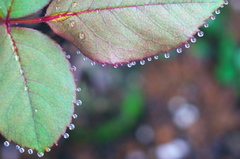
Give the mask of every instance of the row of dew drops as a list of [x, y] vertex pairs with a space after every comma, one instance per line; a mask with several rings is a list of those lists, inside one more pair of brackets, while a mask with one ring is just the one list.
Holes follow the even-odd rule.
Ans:
[[[148, 57], [145, 61], [144, 59], [140, 61], [139, 60], [140, 65], [145, 65], [146, 61], [152, 61], [153, 59], [158, 60], [160, 56], [156, 55], [152, 57]], [[131, 68], [137, 64], [136, 61], [132, 61], [132, 62], [127, 63], [127, 67]], [[199, 31], [198, 33], [197, 31], [197, 36], [201, 38], [202, 37], [204, 36], [204, 32], [203, 31]], [[194, 37], [193, 36], [190, 40], [191, 43], [196, 43], [197, 41], [198, 40]], [[176, 50], [177, 53], [182, 53], [183, 51], [182, 47], [178, 47]], [[82, 32], [80, 32], [79, 37], [80, 39], [84, 39], [85, 37], [84, 33]], [[183, 47], [188, 48], [190, 48], [191, 45], [188, 42], [184, 44]], [[165, 59], [166, 58], [170, 58], [170, 53], [168, 52], [164, 54]], [[225, 0], [225, 4], [220, 7], [223, 8], [224, 6], [229, 4], [228, 0]], [[76, 71], [76, 67], [74, 66], [72, 66], [71, 69], [72, 72], [74, 72]], [[213, 14], [210, 18], [211, 20], [215, 20], [216, 18]], [[206, 28], [210, 27], [209, 26], [208, 22], [203, 25]], [[97, 64], [96, 63], [95, 61], [91, 61], [91, 65], [93, 66]], [[215, 14], [220, 14], [220, 9], [219, 9], [215, 11]], [[66, 58], [69, 59], [72, 57], [70, 55], [66, 55]], [[89, 60], [88, 59], [88, 58], [84, 56], [83, 59], [85, 61]], [[74, 26], [74, 22], [71, 22], [70, 25], [72, 27]], [[118, 68], [119, 65], [117, 64], [113, 66], [115, 67], [113, 68]], [[81, 52], [79, 51], [77, 51], [77, 54], [81, 54]], [[102, 64], [103, 67], [107, 66], [105, 65], [107, 64]], [[120, 65], [123, 66], [123, 64]]]
[[[18, 145], [16, 145], [16, 149], [19, 150], [20, 153], [24, 153], [25, 151], [26, 150]], [[127, 67], [131, 68], [131, 67], [136, 65], [137, 64], [136, 61], [134, 61], [127, 64]], [[158, 55], [155, 55], [155, 56], [147, 58], [147, 61], [152, 61], [152, 59], [158, 60]], [[198, 37], [202, 37], [204, 36], [204, 32], [202, 31], [200, 31], [197, 33]], [[81, 100], [77, 100], [75, 103], [76, 106], [78, 106], [82, 105], [82, 101]], [[75, 129], [75, 125], [73, 124], [71, 124], [68, 126], [69, 130], [73, 130]], [[39, 157], [43, 157], [45, 153], [41, 152], [37, 152], [37, 156]], [[194, 37], [193, 37], [189, 40], [193, 43], [196, 43], [197, 41], [198, 40]], [[63, 138], [65, 139], [69, 138], [70, 135], [68, 133], [64, 133], [66, 134], [63, 134]], [[178, 53], [182, 53], [183, 49], [180, 47], [176, 49], [177, 54]], [[75, 72], [77, 68], [75, 67], [77, 66], [71, 66], [70, 70], [73, 72]], [[10, 146], [10, 142], [9, 141], [5, 141], [4, 144], [4, 146], [8, 147]], [[27, 150], [28, 154], [32, 154], [35, 152], [31, 149], [29, 149]], [[78, 36], [82, 39], [84, 39], [84, 34], [81, 32]], [[170, 53], [165, 53], [164, 56], [166, 58], [170, 58]], [[146, 61], [145, 60], [141, 60], [140, 63], [140, 65], [145, 65]], [[73, 114], [71, 118], [75, 119], [79, 116], [77, 114]], [[186, 48], [190, 48], [190, 44], [188, 43], [187, 43], [183, 45]], [[220, 8], [222, 8], [229, 3], [228, 0], [225, 0], [225, 4]], [[209, 24], [205, 23], [203, 26], [206, 28], [210, 27], [209, 26]], [[220, 10], [219, 9], [215, 11], [215, 14], [220, 14]], [[96, 62], [92, 61], [91, 60], [91, 64], [92, 66], [96, 65]], [[211, 20], [215, 20], [216, 18], [213, 14], [211, 17]], [[44, 150], [47, 152], [50, 152], [51, 150], [52, 149], [48, 148]], [[81, 90], [81, 88], [80, 87], [75, 90], [78, 92], [82, 91]], [[66, 58], [69, 59], [72, 57], [70, 55], [66, 55]], [[86, 61], [89, 59], [87, 57], [83, 57], [83, 60]], [[77, 54], [81, 54], [81, 52], [77, 50]], [[115, 65], [114, 68], [118, 68], [118, 65]], [[103, 67], [107, 66], [105, 65], [107, 64], [102, 64]], [[72, 22], [71, 25], [74, 25]]]
[[[24, 153], [25, 151], [25, 149], [24, 148], [19, 146], [20, 145], [16, 145], [16, 148], [20, 153]], [[69, 130], [73, 130], [75, 129], [75, 125], [71, 123], [68, 127]], [[81, 100], [77, 100], [75, 103], [76, 106], [78, 106], [82, 105], [82, 101]], [[64, 133], [63, 136], [64, 139], [68, 139], [70, 137], [69, 133]], [[39, 157], [43, 157], [44, 156], [44, 152], [37, 152], [37, 156]], [[5, 147], [9, 147], [10, 146], [10, 142], [9, 141], [5, 141], [4, 144]], [[35, 152], [31, 149], [29, 149], [27, 150], [28, 154], [32, 154]], [[78, 118], [78, 115], [77, 114], [73, 114], [72, 117], [74, 119]], [[79, 86], [77, 89], [76, 87], [76, 91], [79, 92], [82, 90]], [[50, 148], [46, 148], [45, 150], [46, 152], [50, 152], [51, 150]]]

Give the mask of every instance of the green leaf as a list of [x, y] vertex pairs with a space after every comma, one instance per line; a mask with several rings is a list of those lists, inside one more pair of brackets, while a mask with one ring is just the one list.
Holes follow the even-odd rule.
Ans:
[[46, 147], [51, 147], [65, 131], [66, 127], [70, 124], [74, 108], [73, 104], [75, 100], [75, 86], [73, 77], [70, 71], [70, 67], [61, 48], [46, 36], [39, 32], [31, 29], [21, 28], [11, 28], [10, 32], [7, 32], [6, 26], [0, 26], [0, 101], [1, 105], [0, 110], [0, 131], [9, 141], [13, 141], [22, 146], [34, 149], [42, 153]]
[[152, 56], [158, 53], [165, 53], [178, 47], [184, 44], [197, 33], [199, 29], [212, 14], [216, 9], [223, 5], [224, 0], [156, 0], [152, 1], [146, 0], [117, 0], [113, 1], [105, 0], [72, 0], [68, 1], [58, 0], [53, 0], [48, 8], [47, 15], [51, 17], [57, 16], [60, 18], [47, 22], [54, 31], [54, 32], [73, 43], [84, 55], [95, 61], [102, 63], [106, 63], [114, 65], [120, 63], [128, 63], [129, 61], [140, 60], [146, 57]]
[[1, 0], [0, 3], [0, 17], [18, 18], [26, 16], [34, 13], [41, 9], [45, 6], [51, 1], [49, 0]]

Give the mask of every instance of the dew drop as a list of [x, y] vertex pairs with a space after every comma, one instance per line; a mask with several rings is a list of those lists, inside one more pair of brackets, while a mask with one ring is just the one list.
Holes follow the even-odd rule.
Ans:
[[152, 58], [150, 57], [149, 56], [147, 60], [149, 61], [152, 61]]
[[225, 0], [225, 3], [223, 4], [228, 5], [229, 4], [228, 0]]
[[50, 152], [51, 150], [51, 148], [46, 148], [46, 150], [45, 148], [46, 152]]
[[102, 64], [102, 67], [105, 67], [106, 65], [107, 64]]
[[157, 56], [156, 54], [154, 57], [155, 60], [158, 60], [159, 58], [158, 54]]
[[24, 148], [20, 148], [19, 151], [20, 153], [24, 153], [25, 151], [25, 149]]
[[74, 130], [75, 129], [75, 125], [74, 124], [70, 124], [69, 126], [69, 130]]
[[165, 53], [164, 56], [166, 58], [170, 58], [170, 53]]
[[176, 49], [177, 53], [182, 53], [182, 47], [181, 49], [180, 47]]
[[75, 90], [78, 92], [82, 91], [81, 90], [81, 88], [79, 87]]
[[204, 36], [204, 32], [202, 31], [200, 31], [197, 33], [199, 37], [203, 37]]
[[128, 63], [127, 66], [129, 68], [133, 67], [132, 66], [132, 63]]
[[82, 41], [83, 40], [86, 38], [84, 33], [82, 31], [79, 33], [79, 37]]
[[192, 43], [196, 43], [197, 39], [195, 38], [191, 38], [191, 41]]
[[83, 60], [86, 61], [89, 59], [87, 57], [83, 57]]
[[215, 20], [216, 18], [213, 14], [211, 17], [211, 20]]
[[140, 65], [145, 65], [145, 60], [141, 60], [143, 61], [140, 61]]
[[186, 43], [185, 46], [185, 48], [190, 48], [190, 44], [188, 43]]
[[75, 67], [77, 66], [72, 66], [70, 69], [71, 72], [75, 72], [77, 68]]
[[77, 100], [75, 104], [78, 106], [82, 105], [82, 101], [81, 100]]
[[66, 55], [66, 59], [70, 59], [71, 57], [71, 55]]
[[38, 112], [37, 108], [36, 110], [35, 108], [35, 112]]
[[20, 69], [20, 73], [23, 75], [24, 74], [24, 70]]
[[60, 7], [58, 6], [57, 5], [56, 10], [60, 10]]
[[67, 133], [65, 133], [63, 137], [66, 139], [69, 138], [69, 134]]
[[78, 51], [75, 52], [78, 54], [78, 55], [82, 53], [78, 50]]
[[42, 152], [38, 152], [37, 155], [39, 157], [43, 157], [44, 155], [44, 153]]
[[73, 8], [77, 6], [77, 3], [75, 2], [73, 2], [72, 5]]
[[96, 62], [92, 61], [91, 64], [92, 66], [96, 65]]
[[32, 149], [28, 149], [28, 154], [33, 154], [33, 150]]
[[28, 89], [28, 87], [25, 87], [24, 90], [27, 91]]
[[131, 62], [132, 66], [135, 66], [136, 65], [136, 61], [132, 61], [134, 62]]
[[220, 14], [221, 13], [219, 9], [215, 11], [216, 14]]
[[20, 57], [21, 56], [15, 56], [15, 60], [18, 61], [19, 61]]
[[72, 115], [73, 119], [75, 119], [79, 116], [76, 114], [74, 114]]
[[18, 145], [16, 145], [16, 149], [19, 150], [21, 147]]
[[69, 26], [73, 28], [74, 26], [75, 28], [75, 21], [72, 20], [72, 22], [71, 20]]
[[9, 147], [10, 145], [9, 141], [5, 141], [4, 144], [5, 147]]
[[208, 28], [209, 26], [208, 22], [207, 24], [206, 22], [204, 25], [205, 28]]
[[118, 68], [118, 64], [116, 64], [115, 63], [114, 68]]

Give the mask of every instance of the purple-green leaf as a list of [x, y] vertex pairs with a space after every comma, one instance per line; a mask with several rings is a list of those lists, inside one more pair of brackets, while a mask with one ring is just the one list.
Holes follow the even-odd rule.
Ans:
[[4, 18], [8, 17], [9, 18], [17, 18], [26, 16], [34, 13], [41, 9], [51, 1], [49, 0], [0, 0], [0, 18]]
[[224, 0], [156, 0], [152, 1], [146, 0], [70, 0], [53, 0], [47, 11], [47, 15], [58, 15], [63, 14], [63, 16], [53, 21], [47, 22], [54, 31], [54, 32], [73, 43], [84, 55], [95, 61], [114, 65], [120, 63], [128, 63], [129, 61], [140, 60], [146, 57], [152, 56], [158, 53], [165, 53], [178, 47], [184, 44], [197, 33], [199, 29], [212, 14], [217, 9], [224, 4]]
[[14, 28], [8, 29], [4, 24], [0, 28], [0, 104], [0, 133], [10, 141], [16, 142], [18, 144], [23, 147], [27, 147], [42, 152], [47, 148], [52, 146], [64, 133], [67, 127], [70, 123], [73, 112], [73, 104], [75, 101], [75, 85], [73, 77], [70, 71], [70, 67], [61, 48], [48, 37], [37, 31], [31, 29], [21, 28]]

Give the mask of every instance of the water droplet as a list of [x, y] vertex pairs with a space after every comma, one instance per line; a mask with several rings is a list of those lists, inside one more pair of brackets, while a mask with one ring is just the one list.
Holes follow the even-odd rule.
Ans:
[[19, 150], [21, 147], [18, 145], [16, 145], [16, 149]]
[[66, 59], [70, 59], [71, 57], [71, 55], [66, 55]]
[[206, 22], [204, 25], [205, 28], [208, 28], [209, 26], [208, 22], [207, 24]]
[[132, 67], [132, 63], [128, 63], [127, 66], [127, 67], [131, 68]]
[[166, 58], [170, 58], [170, 53], [165, 53], [164, 56]]
[[20, 69], [20, 73], [23, 75], [24, 74], [24, 70]]
[[24, 153], [25, 151], [25, 149], [24, 148], [20, 148], [19, 151], [20, 153]]
[[69, 134], [67, 133], [65, 133], [63, 137], [66, 139], [69, 138]]
[[96, 62], [92, 61], [91, 64], [92, 66], [96, 65]]
[[5, 141], [4, 144], [5, 147], [9, 147], [10, 145], [9, 141]]
[[72, 5], [73, 8], [77, 6], [77, 3], [75, 2], [73, 2]]
[[75, 25], [75, 21], [72, 20], [72, 22], [71, 20], [69, 26], [73, 28]]
[[69, 130], [74, 130], [75, 129], [75, 125], [74, 124], [70, 124], [69, 126]]
[[196, 43], [197, 39], [195, 38], [191, 38], [191, 41], [192, 43]]
[[78, 54], [78, 55], [82, 53], [78, 50], [78, 51], [75, 52]]
[[71, 72], [75, 72], [77, 68], [75, 67], [77, 66], [72, 66], [70, 69]]
[[19, 61], [20, 57], [21, 56], [15, 56], [15, 60], [18, 61]]
[[73, 119], [75, 119], [79, 116], [76, 114], [74, 114], [72, 115]]
[[228, 5], [229, 4], [228, 0], [225, 0], [225, 3], [223, 4]]
[[25, 87], [24, 90], [27, 91], [28, 89], [28, 87]]
[[182, 47], [181, 49], [180, 47], [176, 49], [177, 53], [182, 53]]
[[140, 65], [145, 65], [145, 60], [141, 60], [143, 61], [140, 61]]
[[38, 112], [37, 108], [36, 110], [35, 108], [35, 112]]
[[221, 13], [219, 9], [215, 11], [216, 14], [220, 14]]
[[185, 46], [185, 48], [190, 48], [190, 44], [188, 43], [186, 43]]
[[202, 31], [200, 31], [197, 33], [199, 37], [203, 37], [204, 36], [204, 32]]
[[157, 56], [156, 54], [154, 57], [155, 60], [158, 60], [159, 58], [158, 54]]
[[87, 57], [83, 57], [83, 60], [86, 61], [89, 59]]
[[102, 64], [102, 67], [105, 67], [106, 65], [107, 64]]
[[211, 17], [211, 20], [215, 20], [216, 18], [213, 14]]
[[82, 105], [82, 101], [81, 100], [77, 100], [75, 104], [78, 106]]
[[83, 40], [86, 38], [84, 33], [82, 31], [79, 33], [79, 37], [82, 41]]
[[75, 90], [78, 92], [82, 91], [81, 90], [81, 88], [79, 87]]
[[44, 153], [42, 152], [38, 152], [37, 155], [39, 157], [43, 157], [44, 155]]
[[46, 148], [45, 150], [46, 152], [50, 152], [51, 150], [51, 148]]
[[118, 64], [116, 64], [115, 63], [114, 68], [118, 68]]
[[152, 61], [152, 58], [150, 57], [149, 56], [147, 60], [149, 61]]
[[57, 5], [56, 10], [60, 10], [60, 7], [58, 6]]
[[28, 154], [33, 154], [33, 150], [32, 149], [28, 149]]
[[134, 61], [131, 63], [133, 67], [134, 66], [136, 65], [136, 61]]

